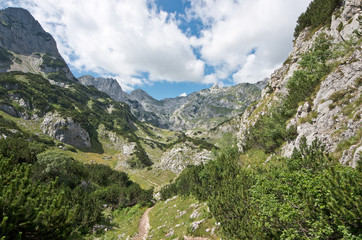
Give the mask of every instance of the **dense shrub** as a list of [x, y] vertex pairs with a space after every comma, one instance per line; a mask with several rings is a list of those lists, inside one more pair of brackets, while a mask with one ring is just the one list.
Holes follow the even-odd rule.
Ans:
[[176, 194], [185, 195], [191, 194], [201, 200], [206, 200], [212, 214], [221, 225], [225, 239], [358, 239], [362, 237], [362, 185], [362, 167], [360, 162], [357, 169], [343, 166], [331, 159], [324, 151], [324, 147], [316, 140], [309, 147], [304, 139], [291, 158], [283, 158], [275, 159], [266, 165], [249, 168], [242, 167], [236, 149], [221, 150], [215, 161], [210, 162], [195, 171], [195, 167], [189, 167], [170, 185], [163, 188], [161, 192], [163, 198]]
[[75, 218], [75, 212], [78, 207], [68, 200], [64, 190], [55, 187], [57, 181], [53, 181], [46, 185], [41, 185], [32, 182], [30, 176], [32, 166], [25, 163], [21, 164], [13, 164], [11, 159], [0, 156], [0, 238], [5, 239], [63, 239], [70, 234], [76, 225]]
[[[0, 140], [0, 239], [68, 239], [73, 233], [84, 234], [90, 231], [94, 224], [107, 221], [103, 216], [104, 205], [113, 208], [121, 208], [133, 206], [137, 204], [144, 205], [150, 205], [153, 195], [153, 190], [144, 190], [137, 184], [129, 180], [127, 174], [113, 170], [107, 166], [97, 164], [87, 165], [79, 162], [68, 156], [66, 152], [56, 151], [48, 151], [40, 153], [36, 151], [32, 151], [33, 143], [18, 139]], [[7, 154], [7, 159], [1, 153]]]
[[312, 94], [321, 81], [330, 71], [330, 67], [326, 64], [327, 60], [331, 58], [333, 54], [331, 50], [331, 42], [325, 35], [321, 35], [316, 39], [315, 43], [309, 51], [303, 55], [299, 63], [301, 68], [298, 70], [294, 71], [293, 75], [289, 80], [287, 84], [288, 94], [277, 105], [270, 109], [269, 113], [258, 119], [254, 126], [250, 127], [246, 137], [244, 149], [246, 150], [254, 148], [261, 149], [268, 153], [273, 152], [281, 146], [285, 141], [293, 139], [296, 135], [295, 125], [287, 129], [286, 126], [287, 121], [296, 113], [299, 103], [308, 99]]
[[342, 1], [343, 0], [313, 0], [309, 5], [306, 11], [300, 15], [297, 21], [297, 25], [294, 32], [294, 37], [297, 38], [300, 33], [304, 28], [309, 27], [315, 28], [329, 23], [331, 20], [332, 15], [334, 11], [337, 7], [341, 5]]
[[64, 153], [56, 151], [48, 151], [37, 155], [37, 161], [34, 166], [33, 171], [33, 180], [43, 182], [49, 182], [58, 179], [57, 183], [60, 185], [63, 185], [73, 189], [80, 184], [82, 179], [85, 179], [87, 176], [85, 165], [75, 160]]
[[36, 160], [36, 155], [45, 149], [41, 148], [43, 147], [38, 148], [36, 143], [31, 143], [21, 138], [10, 138], [8, 139], [0, 139], [0, 154], [5, 157], [7, 158], [11, 158], [13, 163], [15, 164], [20, 163], [28, 163], [33, 164]]

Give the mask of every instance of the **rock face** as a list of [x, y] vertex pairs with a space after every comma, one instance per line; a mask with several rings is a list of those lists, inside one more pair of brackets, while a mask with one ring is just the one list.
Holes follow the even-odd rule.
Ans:
[[53, 112], [49, 112], [45, 116], [41, 126], [42, 132], [62, 142], [76, 147], [83, 148], [87, 148], [91, 147], [90, 137], [87, 131], [83, 129], [79, 123], [75, 123], [73, 119], [68, 117], [66, 118], [62, 117], [59, 113]]
[[96, 87], [99, 90], [106, 93], [110, 96], [115, 100], [119, 102], [127, 102], [129, 98], [129, 95], [123, 91], [121, 87], [115, 79], [109, 78], [102, 78], [98, 77], [96, 78], [92, 76], [88, 75], [84, 76], [80, 77], [79, 76], [78, 81], [84, 85], [88, 86], [92, 85]]
[[177, 144], [163, 154], [160, 161], [159, 166], [161, 169], [170, 170], [176, 173], [180, 173], [185, 168], [189, 165], [198, 165], [206, 162], [212, 159], [212, 155], [211, 152], [205, 149], [201, 149], [197, 146], [192, 143], [187, 141], [187, 142]]
[[[326, 145], [327, 151], [336, 153], [342, 151], [342, 155], [341, 162], [355, 166], [361, 151], [361, 95], [362, 89], [361, 80], [362, 70], [361, 41], [356, 41], [357, 45], [353, 47], [353, 52], [341, 58], [331, 60], [330, 64], [334, 66], [333, 70], [327, 77], [322, 80], [320, 85], [310, 101], [300, 105], [295, 116], [288, 121], [288, 126], [297, 125], [297, 136], [295, 140], [286, 143], [283, 147], [282, 151], [285, 156], [290, 156], [294, 148], [298, 146], [302, 137], [306, 137], [308, 145], [316, 138]], [[241, 150], [248, 128], [253, 125], [258, 119], [269, 111], [270, 107], [289, 91], [286, 86], [293, 73], [299, 68], [299, 62], [302, 54], [309, 50], [318, 36], [323, 33], [331, 38], [334, 46], [341, 42], [349, 41], [353, 35], [360, 40], [362, 11], [360, 1], [350, 0], [346, 0], [343, 7], [333, 15], [330, 27], [322, 27], [311, 36], [309, 29], [303, 30], [294, 43], [294, 47], [287, 60], [282, 67], [278, 69], [272, 74], [267, 87], [263, 90], [261, 99], [257, 105], [247, 110], [239, 119], [239, 124], [238, 143]], [[343, 141], [353, 141], [353, 145], [344, 150], [340, 145]], [[342, 31], [339, 26], [343, 26]]]
[[164, 122], [156, 114], [145, 110], [141, 103], [131, 97], [128, 93], [124, 92], [119, 84], [115, 79], [109, 78], [102, 78], [100, 77], [96, 78], [92, 76], [86, 75], [78, 78], [79, 82], [87, 86], [91, 85], [95, 87], [99, 90], [108, 94], [110, 97], [119, 102], [123, 102], [127, 103], [130, 107], [132, 113], [136, 116], [139, 121], [147, 122], [159, 127], [167, 127], [163, 124]]
[[27, 10], [20, 8], [7, 8], [0, 11], [0, 72], [13, 71], [18, 71], [29, 72], [42, 75], [51, 79], [58, 81], [76, 81], [76, 80], [58, 51], [56, 43], [54, 39], [49, 33], [45, 32], [41, 26]]
[[195, 128], [210, 129], [227, 120], [241, 113], [253, 102], [259, 99], [261, 90], [265, 87], [267, 80], [261, 81], [255, 84], [245, 83], [230, 87], [221, 88], [215, 85], [209, 89], [205, 89], [191, 94], [185, 97], [168, 98], [161, 100], [157, 100], [148, 95], [146, 92], [140, 89], [135, 90], [129, 94], [124, 92], [115, 79], [95, 78], [91, 76], [83, 76], [78, 79], [83, 85], [93, 85], [99, 90], [108, 94], [117, 101], [124, 102], [130, 106], [132, 113], [136, 116], [139, 121], [147, 122], [159, 127], [175, 130], [186, 130]]
[[193, 93], [186, 97], [186, 101], [172, 113], [170, 120], [175, 130], [183, 130], [197, 128], [205, 129], [209, 130], [215, 127], [221, 123], [244, 112], [247, 107], [253, 102], [258, 100], [260, 97], [261, 89], [265, 87], [266, 83], [266, 80], [254, 84], [244, 83], [229, 87], [222, 88], [215, 85], [208, 89], [206, 89]]
[[51, 35], [43, 30], [41, 26], [33, 17], [27, 10], [19, 8], [8, 8], [0, 11], [0, 37], [1, 35], [0, 47], [19, 54], [26, 55], [30, 55], [35, 52], [42, 53], [47, 53], [55, 57], [62, 58], [58, 52], [55, 41]]

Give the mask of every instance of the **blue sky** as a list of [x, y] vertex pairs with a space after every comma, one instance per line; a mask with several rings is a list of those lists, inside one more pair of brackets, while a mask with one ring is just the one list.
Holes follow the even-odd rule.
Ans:
[[257, 82], [269, 76], [285, 60], [292, 47], [293, 33], [297, 17], [306, 9], [311, 0], [141, 0], [1, 0], [0, 7], [16, 6], [28, 9], [41, 24], [45, 30], [52, 34], [56, 40], [60, 52], [76, 76], [88, 74], [99, 76], [116, 78], [124, 90], [131, 91], [137, 88], [141, 88], [157, 99], [172, 97], [210, 87], [216, 82], [223, 87], [244, 82]]

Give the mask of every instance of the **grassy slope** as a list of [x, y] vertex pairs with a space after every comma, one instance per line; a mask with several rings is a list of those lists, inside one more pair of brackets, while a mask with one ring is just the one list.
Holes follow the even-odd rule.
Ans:
[[[210, 239], [217, 239], [218, 227], [214, 219], [208, 211], [206, 203], [200, 203], [196, 200], [192, 198], [188, 198], [184, 199], [179, 197], [175, 197], [167, 201], [161, 201], [156, 204], [149, 214], [151, 228], [149, 234], [149, 239], [162, 239], [168, 237], [172, 239], [178, 238], [181, 239], [185, 236], [206, 237]], [[195, 229], [191, 226], [196, 222], [203, 220], [201, 224]], [[192, 218], [191, 215], [197, 213], [195, 218]], [[214, 235], [211, 234], [213, 228]]]

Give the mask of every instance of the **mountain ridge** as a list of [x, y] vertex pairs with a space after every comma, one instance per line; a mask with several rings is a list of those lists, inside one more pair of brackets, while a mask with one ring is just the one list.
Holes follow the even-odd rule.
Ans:
[[[140, 121], [148, 122], [159, 127], [183, 131], [201, 127], [207, 130], [216, 126], [222, 122], [230, 119], [241, 113], [248, 105], [257, 100], [259, 95], [266, 84], [266, 79], [255, 84], [245, 83], [238, 84], [234, 86], [222, 88], [217, 86], [195, 92], [183, 97], [168, 98], [160, 100], [156, 100], [143, 90], [139, 89], [134, 90], [129, 94], [124, 92], [114, 79], [100, 78], [96, 78], [89, 76], [82, 76], [77, 79], [83, 84], [95, 86], [99, 90], [104, 91], [117, 101], [125, 102], [130, 106], [133, 113]], [[206, 123], [194, 122], [190, 119], [195, 119], [195, 115], [199, 119], [203, 118]], [[219, 117], [212, 122], [208, 120], [214, 117]], [[118, 88], [118, 93], [113, 90]]]

